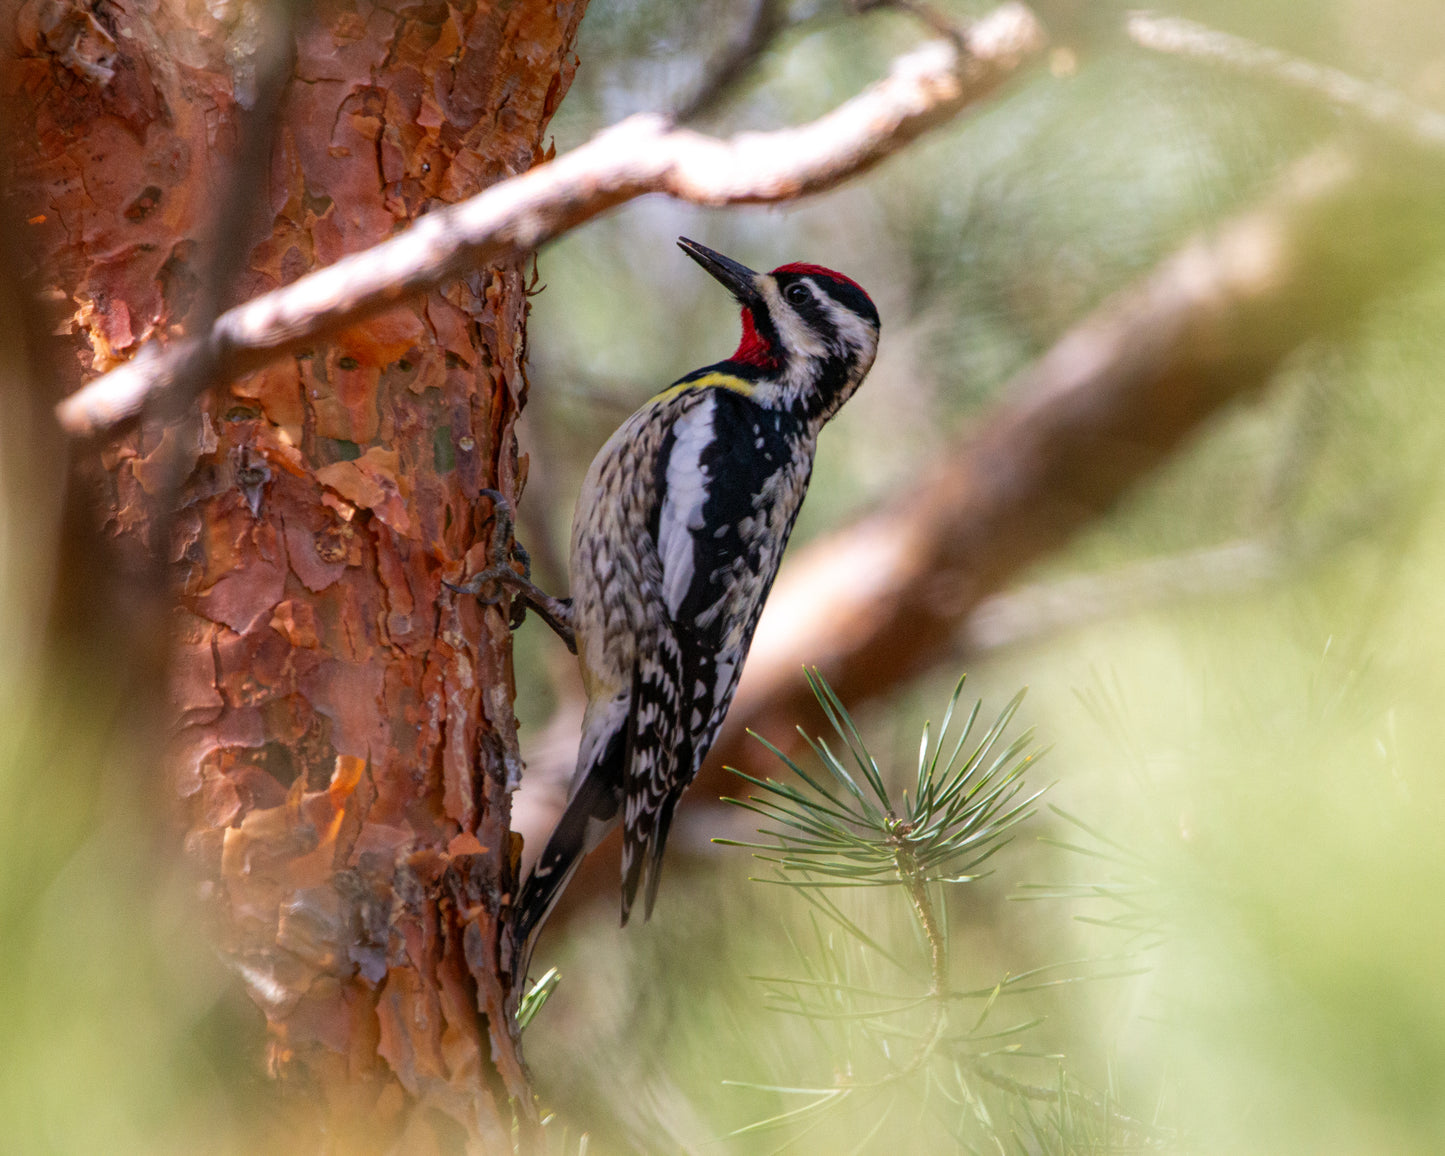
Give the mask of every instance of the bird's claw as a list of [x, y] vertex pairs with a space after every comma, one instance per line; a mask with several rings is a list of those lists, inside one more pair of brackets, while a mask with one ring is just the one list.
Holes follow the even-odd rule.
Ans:
[[[508, 574], [516, 578], [516, 573], [508, 568], [490, 568], [473, 575], [462, 583], [454, 583], [443, 579], [442, 584], [455, 593], [474, 596], [484, 605], [493, 605], [501, 600], [502, 587]], [[483, 590], [495, 582], [496, 587], [494, 592], [484, 595]]]
[[[503, 588], [511, 584], [522, 596], [513, 598], [509, 607], [508, 622], [512, 631], [517, 629], [524, 623], [528, 607], [525, 594], [531, 583], [509, 568], [484, 570], [459, 585], [443, 579], [443, 585], [456, 593], [476, 597], [483, 606], [497, 605], [501, 600]], [[482, 592], [490, 585], [494, 585], [493, 591], [486, 594]]]
[[[488, 552], [488, 567], [460, 583], [443, 580], [443, 585], [455, 592], [477, 597], [484, 605], [493, 605], [500, 601], [502, 584], [517, 586], [519, 577], [523, 583], [530, 583], [530, 557], [515, 539], [515, 519], [511, 504], [499, 490], [483, 487], [478, 496], [491, 500], [493, 508], [492, 518], [493, 526]], [[484, 597], [482, 591], [491, 583], [498, 584], [495, 593]], [[511, 566], [514, 557], [523, 564], [520, 576]]]
[[489, 551], [490, 571], [510, 570], [510, 564], [514, 557], [521, 562], [523, 567], [521, 577], [530, 581], [530, 557], [515, 539], [515, 515], [510, 502], [499, 490], [484, 488], [479, 491], [479, 496], [491, 500], [493, 508], [493, 527]]
[[[530, 557], [514, 536], [515, 520], [511, 504], [498, 490], [485, 488], [478, 495], [490, 499], [493, 506], [493, 530], [489, 545], [488, 568], [457, 584], [443, 579], [443, 585], [454, 592], [476, 597], [485, 605], [496, 605], [501, 601], [504, 588], [514, 592], [509, 609], [509, 627], [514, 630], [523, 624], [530, 604], [575, 654], [576, 643], [566, 616], [571, 601], [552, 599], [532, 583]], [[520, 574], [511, 564], [518, 561], [522, 568]]]

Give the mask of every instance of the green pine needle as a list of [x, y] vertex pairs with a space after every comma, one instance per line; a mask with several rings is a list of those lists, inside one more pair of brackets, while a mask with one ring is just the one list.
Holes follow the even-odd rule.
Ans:
[[561, 973], [554, 966], [541, 976], [522, 998], [519, 1004], [517, 1014], [517, 1025], [519, 1030], [524, 1030], [545, 1004], [561, 980]]
[[911, 789], [892, 790], [849, 713], [819, 670], [807, 670], [808, 681], [846, 759], [824, 738], [802, 734], [822, 771], [810, 771], [763, 739], [758, 740], [798, 777], [796, 782], [780, 782], [733, 771], [762, 793], [729, 801], [756, 813], [768, 824], [759, 831], [769, 842], [717, 840], [721, 844], [745, 847], [781, 869], [780, 882], [799, 887], [882, 886], [969, 882], [981, 877], [976, 869], [1008, 841], [1012, 829], [1030, 815], [1041, 791], [1023, 795], [1023, 773], [1036, 756], [1032, 729], [999, 750], [1004, 733], [1020, 707], [1025, 692], [1015, 694], [967, 757], [963, 757], [982, 705], [976, 702], [956, 735], [951, 732], [965, 682], [959, 679], [936, 736], [925, 726]]

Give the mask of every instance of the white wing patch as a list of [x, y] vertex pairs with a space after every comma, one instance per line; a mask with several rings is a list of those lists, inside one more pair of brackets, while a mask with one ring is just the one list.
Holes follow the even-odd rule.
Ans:
[[709, 478], [699, 459], [714, 437], [715, 399], [710, 393], [677, 421], [674, 427], [675, 438], [667, 464], [665, 496], [659, 518], [658, 550], [663, 572], [663, 597], [671, 616], [675, 619], [694, 578], [694, 532], [703, 527], [703, 507], [707, 499]]

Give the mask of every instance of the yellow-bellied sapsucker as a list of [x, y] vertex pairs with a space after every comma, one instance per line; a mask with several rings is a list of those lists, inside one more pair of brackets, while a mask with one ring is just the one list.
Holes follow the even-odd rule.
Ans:
[[621, 912], [624, 925], [643, 880], [646, 914], [653, 908], [666, 838], [678, 799], [699, 770], [729, 707], [756, 625], [808, 485], [819, 430], [855, 391], [874, 361], [880, 318], [869, 296], [850, 278], [813, 264], [787, 264], [763, 275], [685, 238], [679, 246], [731, 292], [741, 307], [743, 339], [732, 357], [689, 374], [648, 402], [613, 434], [590, 466], [576, 507], [570, 563], [571, 607], [551, 602], [571, 622], [588, 699], [569, 803], [520, 894], [515, 929], [517, 943], [528, 945], [581, 860], [621, 820], [624, 825]]

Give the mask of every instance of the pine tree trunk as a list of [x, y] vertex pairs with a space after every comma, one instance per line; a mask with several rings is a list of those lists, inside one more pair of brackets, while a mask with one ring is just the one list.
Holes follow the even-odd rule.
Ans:
[[[525, 477], [512, 432], [524, 394], [526, 279], [521, 263], [485, 270], [237, 383], [216, 385], [199, 404], [201, 420], [163, 431], [155, 420], [99, 451], [110, 536], [164, 553], [178, 594], [170, 682], [177, 738], [170, 772], [221, 946], [269, 1022], [271, 1070], [311, 1108], [317, 1151], [409, 1150], [448, 1116], [480, 1151], [510, 1149], [513, 1104], [532, 1107], [510, 1022], [511, 978], [499, 964], [499, 912], [516, 879], [508, 796], [519, 775], [508, 630], [501, 613], [452, 596], [441, 584], [483, 564], [491, 486], [515, 501]], [[8, 121], [26, 128], [10, 150], [11, 186], [45, 295], [69, 309], [74, 384], [183, 329], [204, 270], [204, 251], [251, 75], [246, 47], [255, 12], [182, 0], [32, 0], [17, 12], [0, 81]], [[343, 1], [321, 5], [301, 33], [254, 247], [226, 302], [243, 299], [382, 239], [432, 205], [458, 200], [539, 161], [545, 129], [577, 65], [571, 46], [586, 0], [502, 0], [387, 8]], [[185, 471], [174, 521], [165, 511], [168, 461], [179, 452]]]

